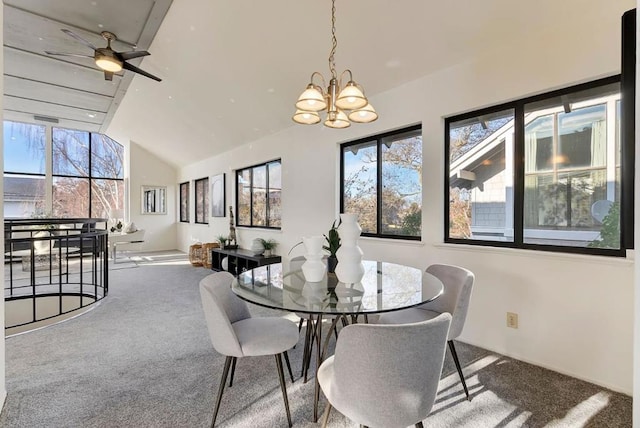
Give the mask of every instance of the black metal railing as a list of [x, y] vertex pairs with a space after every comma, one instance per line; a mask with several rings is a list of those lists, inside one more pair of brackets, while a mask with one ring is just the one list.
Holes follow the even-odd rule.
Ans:
[[[48, 218], [44, 219], [6, 219], [4, 223], [5, 237], [5, 329], [14, 328], [68, 314], [96, 303], [108, 295], [108, 232], [106, 219], [90, 218], [77, 218], [69, 219]], [[10, 309], [9, 302], [21, 302]], [[23, 303], [30, 300], [30, 304]]]

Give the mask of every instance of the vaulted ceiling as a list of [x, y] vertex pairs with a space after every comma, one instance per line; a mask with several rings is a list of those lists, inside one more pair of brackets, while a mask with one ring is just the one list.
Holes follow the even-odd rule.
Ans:
[[[124, 137], [139, 144], [178, 167], [297, 125], [291, 121], [295, 100], [315, 70], [328, 76], [328, 56], [331, 45], [331, 0], [176, 0], [169, 6], [170, 0], [102, 0], [90, 1], [6, 0], [4, 16], [5, 40], [5, 114], [15, 115], [42, 114], [87, 127], [106, 129], [116, 138]], [[563, 28], [568, 19], [579, 19], [587, 25], [610, 25], [618, 20], [619, 12], [634, 7], [635, 0], [547, 0], [525, 1], [503, 0], [468, 0], [429, 2], [422, 0], [336, 0], [338, 45], [335, 59], [338, 73], [349, 67], [369, 98], [421, 77], [531, 38], [543, 37], [549, 29]], [[112, 83], [106, 83], [90, 59], [50, 59], [41, 52], [48, 50], [87, 53], [87, 48], [59, 31], [68, 27], [97, 45], [104, 45], [98, 33], [107, 28], [126, 42], [115, 50], [147, 49], [152, 55], [132, 63], [163, 79], [161, 83], [127, 72]]]
[[[6, 119], [26, 121], [44, 121], [55, 121], [62, 126], [93, 131], [104, 131], [109, 123], [133, 78], [133, 74], [129, 72], [118, 72], [111, 81], [106, 81], [92, 59], [66, 56], [49, 56], [44, 51], [64, 52], [88, 55], [93, 55], [93, 50], [61, 31], [67, 28], [97, 47], [106, 47], [106, 42], [100, 35], [101, 31], [110, 31], [119, 38], [112, 45], [115, 51], [144, 50], [149, 47], [170, 5], [171, 0], [154, 1], [150, 0], [69, 0], [61, 1], [39, 0], [4, 0], [4, 110]], [[138, 65], [142, 59], [129, 61]]]

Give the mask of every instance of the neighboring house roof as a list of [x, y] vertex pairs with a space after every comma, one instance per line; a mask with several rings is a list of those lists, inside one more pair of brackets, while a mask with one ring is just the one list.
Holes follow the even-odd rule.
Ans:
[[40, 200], [43, 198], [44, 178], [26, 177], [17, 177], [5, 176], [3, 181], [4, 185], [4, 201], [27, 201]]
[[491, 158], [495, 154], [503, 150], [502, 144], [506, 137], [513, 133], [514, 120], [511, 120], [497, 130], [451, 163], [450, 170], [450, 185], [453, 187], [463, 187], [468, 188], [474, 180], [474, 176], [472, 171], [485, 164], [486, 160]]

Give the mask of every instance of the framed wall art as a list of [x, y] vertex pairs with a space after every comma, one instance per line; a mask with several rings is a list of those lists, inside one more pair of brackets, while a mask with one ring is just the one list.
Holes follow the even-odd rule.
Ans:
[[211, 217], [225, 217], [225, 206], [226, 202], [225, 197], [225, 172], [212, 177], [211, 180]]

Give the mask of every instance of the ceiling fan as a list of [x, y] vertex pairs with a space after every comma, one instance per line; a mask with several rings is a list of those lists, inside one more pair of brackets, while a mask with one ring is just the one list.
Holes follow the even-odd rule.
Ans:
[[71, 31], [66, 29], [61, 29], [61, 31], [77, 40], [95, 51], [93, 56], [80, 54], [45, 51], [45, 53], [49, 55], [93, 58], [97, 66], [104, 71], [105, 80], [111, 81], [114, 73], [122, 70], [123, 68], [160, 82], [161, 79], [127, 62], [128, 60], [149, 55], [151, 54], [146, 51], [136, 51], [116, 52], [111, 47], [111, 42], [117, 39], [114, 33], [102, 30], [101, 35], [107, 42], [107, 46], [103, 48], [98, 48], [88, 41]]

